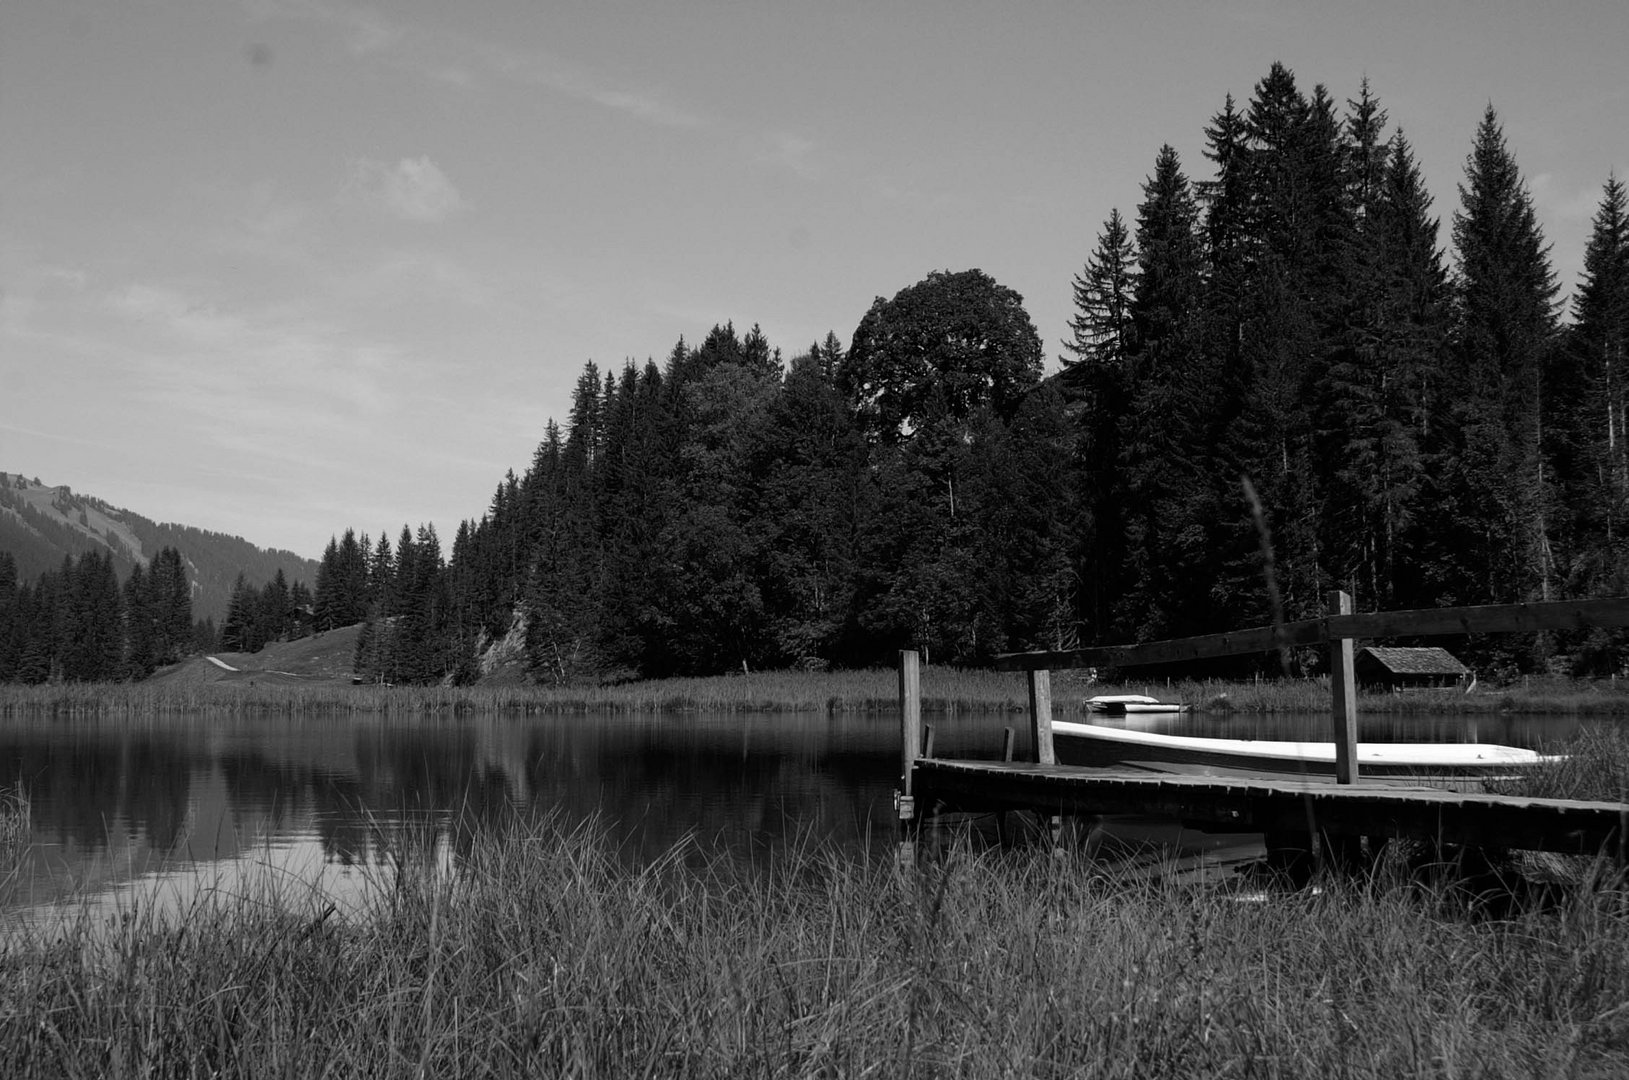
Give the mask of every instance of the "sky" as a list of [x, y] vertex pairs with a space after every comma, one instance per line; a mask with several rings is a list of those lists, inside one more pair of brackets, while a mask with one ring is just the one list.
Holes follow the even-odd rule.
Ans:
[[757, 325], [788, 359], [832, 331], [846, 344], [868, 307], [938, 270], [981, 269], [1022, 296], [1055, 367], [1072, 311], [1072, 286], [1113, 208], [1131, 219], [1161, 144], [1175, 147], [1191, 180], [1209, 176], [1202, 132], [1230, 92], [1242, 105], [1275, 60], [1344, 103], [1364, 79], [1411, 144], [1436, 200], [1444, 249], [1476, 123], [1492, 103], [1533, 198], [1566, 297], [1577, 283], [1591, 220], [1609, 174], [1629, 175], [1629, 5], [1619, 0], [1323, 3], [1235, 2], [620, 2], [616, 0], [11, 0], [0, 8], [0, 466], [140, 512], [315, 557], [346, 527], [376, 535], [433, 523], [447, 550], [460, 520], [479, 518], [506, 470], [524, 473], [551, 417], [563, 420], [582, 365], [663, 360], [680, 337], [696, 345], [714, 324]]

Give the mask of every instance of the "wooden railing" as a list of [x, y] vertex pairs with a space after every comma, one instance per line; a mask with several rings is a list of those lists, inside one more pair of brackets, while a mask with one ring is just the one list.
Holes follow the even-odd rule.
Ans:
[[1616, 598], [1410, 610], [1355, 614], [1349, 594], [1336, 591], [1329, 596], [1329, 613], [1324, 617], [1225, 633], [1137, 644], [1006, 654], [995, 659], [996, 669], [1030, 672], [1031, 723], [1039, 760], [1051, 762], [1050, 670], [1095, 666], [1130, 666], [1171, 663], [1270, 651], [1292, 646], [1329, 645], [1337, 783], [1352, 783], [1357, 777], [1354, 639], [1620, 627], [1629, 626], [1629, 598]]

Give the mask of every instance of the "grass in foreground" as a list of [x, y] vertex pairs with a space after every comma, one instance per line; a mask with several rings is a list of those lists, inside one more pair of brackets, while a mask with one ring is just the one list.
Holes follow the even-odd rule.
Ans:
[[916, 874], [822, 850], [799, 851], [756, 870], [680, 852], [652, 867], [629, 869], [597, 834], [541, 823], [484, 844], [455, 877], [404, 876], [359, 918], [342, 918], [315, 899], [269, 888], [256, 896], [201, 895], [177, 918], [136, 907], [110, 923], [13, 936], [0, 954], [0, 1056], [12, 1077], [120, 1075], [579, 1076], [1193, 1077], [1604, 1076], [1629, 1073], [1629, 901], [1621, 888], [1573, 888], [1555, 908], [1503, 921], [1469, 919], [1450, 896], [1382, 880], [1246, 903], [1209, 890], [1118, 881], [1071, 857], [959, 853]]

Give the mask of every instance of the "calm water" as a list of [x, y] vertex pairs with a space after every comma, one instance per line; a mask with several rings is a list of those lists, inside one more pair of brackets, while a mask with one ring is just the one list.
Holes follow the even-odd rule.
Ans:
[[[34, 846], [0, 905], [12, 912], [38, 912], [70, 898], [77, 904], [114, 905], [154, 882], [232, 881], [255, 874], [344, 897], [364, 888], [393, 846], [410, 842], [444, 861], [514, 815], [557, 812], [567, 823], [594, 819], [631, 862], [658, 856], [687, 834], [743, 858], [762, 858], [790, 842], [827, 841], [859, 850], [891, 843], [898, 758], [897, 718], [788, 715], [530, 718], [497, 716], [461, 720], [372, 722], [338, 719], [257, 722], [200, 716], [129, 723], [70, 721], [11, 724], [0, 730], [0, 778], [22, 781], [31, 800]], [[1392, 717], [1362, 723], [1361, 739], [1397, 741], [1476, 741], [1538, 747], [1575, 733], [1576, 719]], [[1235, 737], [1327, 738], [1327, 717], [1185, 717], [1133, 721], [1156, 730]], [[1004, 724], [1023, 728], [1024, 717], [931, 717], [940, 756], [996, 757]]]

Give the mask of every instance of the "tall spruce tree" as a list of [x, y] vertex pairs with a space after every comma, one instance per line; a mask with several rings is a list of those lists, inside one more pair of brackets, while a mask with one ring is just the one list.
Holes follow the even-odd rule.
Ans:
[[1530, 198], [1491, 105], [1478, 127], [1460, 191], [1462, 205], [1452, 224], [1458, 262], [1455, 401], [1458, 438], [1454, 477], [1463, 500], [1458, 518], [1464, 560], [1454, 600], [1508, 602], [1550, 598], [1557, 583], [1550, 534], [1554, 482], [1544, 455], [1545, 394], [1556, 330], [1554, 305], [1557, 286]]
[[1556, 403], [1564, 459], [1556, 461], [1558, 478], [1565, 486], [1565, 504], [1571, 508], [1572, 558], [1568, 567], [1568, 588], [1576, 595], [1619, 594], [1627, 584], [1624, 569], [1629, 543], [1624, 531], [1629, 519], [1629, 207], [1623, 183], [1614, 175], [1607, 179], [1585, 251], [1583, 275], [1573, 301], [1573, 321], [1566, 351], [1565, 382], [1550, 393], [1550, 400]]
[[1083, 613], [1090, 630], [1100, 634], [1107, 628], [1111, 606], [1124, 590], [1126, 516], [1129, 504], [1121, 467], [1123, 422], [1129, 410], [1132, 389], [1130, 367], [1136, 347], [1132, 310], [1136, 281], [1136, 253], [1124, 221], [1116, 208], [1110, 215], [1082, 272], [1074, 278], [1075, 313], [1070, 322], [1072, 340], [1065, 340], [1064, 370], [1058, 380], [1076, 415], [1086, 515], [1081, 581]]
[[[1209, 456], [1220, 421], [1215, 376], [1203, 349], [1205, 257], [1197, 203], [1176, 151], [1165, 144], [1143, 186], [1136, 233], [1138, 264], [1130, 311], [1136, 345], [1129, 368], [1129, 402], [1121, 421], [1121, 468], [1124, 475], [1126, 506], [1123, 591], [1108, 630], [1144, 640], [1177, 634], [1208, 623], [1207, 548], [1215, 513], [1210, 503]], [[1084, 567], [1087, 590], [1095, 569]]]
[[[1440, 369], [1449, 330], [1449, 301], [1436, 220], [1429, 215], [1430, 199], [1406, 139], [1399, 131], [1390, 142], [1379, 184], [1372, 188], [1363, 174], [1353, 178], [1359, 215], [1352, 247], [1353, 279], [1345, 320], [1345, 346], [1328, 373], [1326, 408], [1329, 463], [1325, 542], [1332, 577], [1363, 605], [1381, 608], [1425, 606], [1436, 601], [1429, 583], [1437, 572], [1422, 511], [1452, 496], [1437, 488], [1432, 461], [1445, 427], [1440, 418]], [[1354, 119], [1354, 144], [1361, 162], [1374, 156], [1366, 144], [1373, 130], [1360, 112]]]

